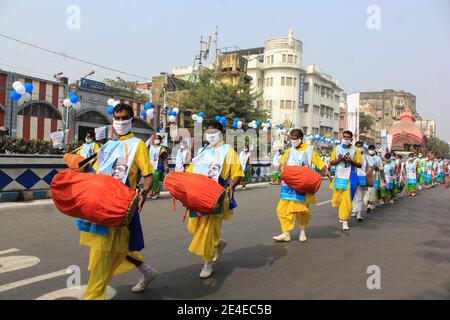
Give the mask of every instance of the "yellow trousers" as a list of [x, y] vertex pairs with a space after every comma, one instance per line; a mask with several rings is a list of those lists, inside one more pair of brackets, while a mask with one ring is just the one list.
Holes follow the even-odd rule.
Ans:
[[300, 230], [306, 230], [306, 229], [312, 217], [312, 214], [309, 208], [309, 204], [315, 204], [317, 199], [312, 195], [306, 195], [305, 202], [299, 202], [290, 200], [280, 199], [277, 208], [277, 216], [279, 220], [282, 232], [284, 233], [292, 231], [295, 227], [295, 223], [297, 220]]
[[353, 209], [352, 204], [350, 186], [350, 182], [346, 190], [344, 191], [345, 190], [334, 189], [333, 183], [330, 187], [335, 191], [333, 191], [332, 200], [332, 207], [338, 209], [339, 215], [339, 219], [343, 221], [348, 221], [352, 210]]
[[129, 238], [129, 232], [127, 227], [121, 228], [109, 228], [107, 236], [103, 236], [82, 232], [80, 236], [80, 244], [86, 246], [90, 246], [89, 267], [90, 275], [84, 298], [86, 300], [106, 300], [106, 287], [112, 279], [114, 275], [116, 275], [134, 270], [137, 267], [126, 259], [127, 255], [137, 261], [144, 262], [144, 257], [140, 254], [136, 252], [128, 252]]
[[211, 214], [206, 216], [198, 218], [189, 218], [187, 226], [188, 231], [193, 237], [190, 245], [188, 251], [203, 258], [204, 262], [211, 262], [214, 258], [217, 246], [220, 239], [222, 222], [224, 218], [223, 214], [219, 215], [215, 214]]

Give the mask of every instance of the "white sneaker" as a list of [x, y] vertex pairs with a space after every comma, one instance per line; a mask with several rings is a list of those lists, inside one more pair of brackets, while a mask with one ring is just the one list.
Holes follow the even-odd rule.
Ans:
[[152, 196], [151, 199], [154, 200], [158, 199], [158, 195], [154, 195], [156, 196]]
[[390, 200], [389, 202], [390, 204], [394, 204], [394, 200]]
[[223, 240], [219, 240], [218, 246], [217, 247], [215, 256], [213, 260], [213, 262], [218, 262], [220, 260], [222, 253], [225, 248], [227, 244], [227, 242]]
[[135, 293], [139, 293], [143, 292], [158, 275], [158, 272], [154, 270], [152, 270], [148, 276], [144, 277], [142, 277], [136, 285], [132, 288], [132, 292]]
[[349, 230], [349, 228], [348, 221], [343, 221], [343, 230], [347, 230], [345, 231]]
[[307, 240], [306, 232], [303, 230], [300, 231], [299, 241], [302, 242], [307, 242], [308, 238]]
[[357, 221], [359, 221], [360, 222], [364, 220], [364, 219], [361, 214], [360, 211], [357, 215]]
[[351, 213], [351, 217], [355, 218], [355, 216], [356, 218], [358, 213], [354, 212], [353, 212]]
[[211, 276], [213, 272], [213, 264], [211, 263], [205, 263], [204, 266], [203, 266], [200, 274], [199, 277], [203, 279], [207, 279], [207, 278], [211, 277]]
[[284, 233], [278, 236], [274, 237], [273, 236], [273, 240], [277, 241], [278, 242], [289, 242], [291, 241], [291, 237], [289, 233]]
[[242, 190], [246, 190], [246, 187], [242, 187], [241, 191]]

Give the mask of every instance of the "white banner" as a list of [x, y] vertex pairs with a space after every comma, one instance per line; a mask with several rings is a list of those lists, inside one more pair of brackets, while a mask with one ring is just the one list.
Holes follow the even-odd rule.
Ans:
[[106, 135], [107, 127], [102, 127], [98, 128], [95, 128], [95, 140], [100, 141], [104, 139], [106, 139]]

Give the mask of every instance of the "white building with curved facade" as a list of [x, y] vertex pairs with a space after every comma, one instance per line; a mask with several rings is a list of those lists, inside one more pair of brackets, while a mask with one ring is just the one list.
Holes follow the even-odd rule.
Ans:
[[[325, 74], [315, 65], [302, 67], [303, 55], [303, 43], [299, 40], [294, 38], [292, 30], [287, 37], [274, 38], [266, 41], [264, 47], [239, 51], [248, 59], [247, 74], [253, 78], [252, 85], [255, 90], [261, 91], [264, 105], [271, 113], [272, 124], [276, 125], [290, 121], [294, 127], [303, 129], [305, 133], [319, 134], [337, 138], [339, 131], [339, 101], [342, 90], [338, 81], [329, 75]], [[304, 84], [304, 91], [300, 90], [302, 79]]]

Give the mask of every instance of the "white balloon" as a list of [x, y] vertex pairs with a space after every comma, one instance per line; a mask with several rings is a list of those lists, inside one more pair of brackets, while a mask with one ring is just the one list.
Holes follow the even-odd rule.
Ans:
[[169, 117], [169, 122], [174, 123], [175, 123], [177, 118], [175, 117], [177, 116], [172, 116], [174, 115], [170, 116]]
[[68, 99], [64, 99], [63, 104], [65, 107], [70, 107], [72, 105], [72, 101], [71, 103], [70, 99], [66, 98]]
[[172, 111], [176, 112], [178, 114], [179, 113], [179, 109], [178, 108], [174, 108]]
[[192, 118], [195, 122], [196, 120], [197, 122], [198, 116], [197, 114], [193, 114], [192, 117]]
[[23, 86], [23, 84], [19, 81], [15, 81], [12, 86], [15, 91], [19, 91], [17, 89], [19, 86]]
[[23, 98], [25, 102], [30, 102], [32, 98], [30, 94], [31, 93], [24, 93], [26, 94], [22, 95], [22, 99]]
[[153, 115], [153, 109], [149, 109], [146, 111], [146, 115], [149, 117]]
[[25, 86], [21, 84], [19, 85], [17, 85], [15, 89], [17, 93], [22, 94], [20, 95], [24, 95], [26, 92]]
[[116, 101], [111, 105], [114, 107], [118, 105], [119, 103], [120, 105], [120, 101]]
[[197, 116], [197, 120], [196, 121], [200, 123], [202, 123], [204, 119], [202, 118], [204, 117]]
[[81, 103], [79, 102], [75, 103], [77, 104], [73, 104], [73, 108], [77, 111], [81, 109]]
[[111, 98], [110, 99], [109, 98], [107, 102], [108, 106], [113, 106], [113, 105], [115, 102], [115, 100]]

